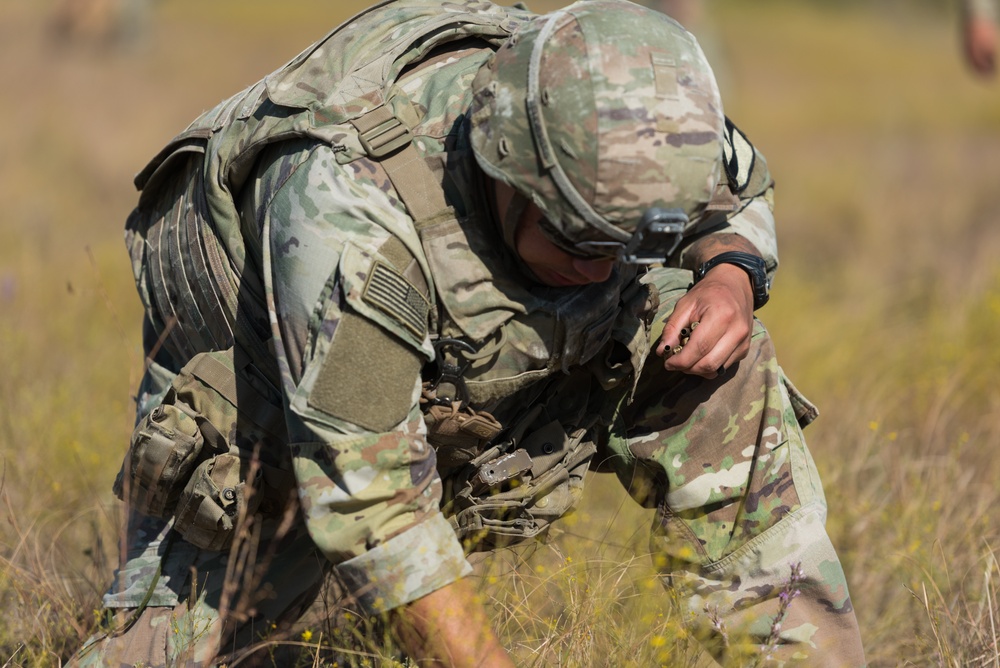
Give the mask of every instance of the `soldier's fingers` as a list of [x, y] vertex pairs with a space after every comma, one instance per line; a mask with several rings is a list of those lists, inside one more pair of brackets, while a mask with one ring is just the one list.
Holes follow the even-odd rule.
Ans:
[[678, 345], [682, 345], [682, 339], [690, 337], [691, 323], [697, 320], [691, 308], [683, 308], [679, 301], [678, 306], [666, 320], [663, 331], [656, 346], [656, 352], [660, 357], [669, 356]]
[[714, 358], [718, 362], [725, 359], [728, 355], [728, 350], [724, 356], [718, 350], [719, 342], [725, 333], [724, 329], [712, 324], [711, 322], [695, 321], [699, 323], [689, 332], [689, 336], [682, 339], [685, 343], [676, 347], [665, 361], [665, 369], [700, 375], [705, 375], [716, 367], [708, 368]]
[[735, 328], [729, 330], [726, 335], [719, 343], [715, 352], [721, 356], [721, 361], [715, 368], [718, 376], [725, 375], [717, 372], [721, 369], [727, 370], [746, 357], [749, 351], [749, 335], [744, 335]]
[[749, 350], [749, 337], [745, 335], [741, 327], [725, 326], [720, 325], [713, 327], [701, 327], [692, 334], [688, 343], [665, 361], [665, 368], [708, 378], [713, 378], [719, 375], [719, 369], [727, 369], [745, 357]]
[[717, 377], [723, 377], [731, 375], [734, 368], [738, 363], [746, 357], [749, 351], [749, 340], [743, 345], [738, 346], [729, 356], [725, 362], [717, 370]]

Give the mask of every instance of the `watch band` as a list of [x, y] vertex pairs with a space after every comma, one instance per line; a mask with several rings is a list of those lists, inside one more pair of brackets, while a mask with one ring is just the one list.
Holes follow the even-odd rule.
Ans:
[[720, 264], [731, 264], [739, 267], [747, 273], [751, 281], [753, 296], [753, 307], [755, 311], [765, 305], [769, 298], [770, 281], [767, 276], [766, 267], [763, 259], [753, 254], [737, 251], [728, 251], [715, 256], [699, 266], [695, 273], [695, 282], [700, 281], [711, 269]]

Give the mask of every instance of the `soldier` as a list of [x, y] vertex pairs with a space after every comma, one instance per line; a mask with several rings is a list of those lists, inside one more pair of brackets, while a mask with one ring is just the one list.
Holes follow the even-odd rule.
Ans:
[[[864, 657], [843, 571], [824, 528], [826, 502], [801, 430], [817, 413], [783, 375], [767, 333], [752, 313], [766, 302], [776, 260], [771, 179], [763, 158], [723, 114], [715, 79], [695, 39], [665, 15], [619, 0], [586, 0], [543, 16], [479, 1], [396, 0], [365, 10], [276, 72], [197, 119], [136, 178], [142, 195], [126, 227], [135, 275], [146, 312], [144, 328], [149, 363], [138, 397], [139, 420], [115, 489], [131, 508], [130, 550], [104, 603], [115, 619], [77, 654], [76, 665], [230, 661], [264, 629], [294, 621], [331, 574], [345, 588], [348, 603], [388, 617], [411, 657], [454, 665], [509, 665], [464, 577], [471, 571], [464, 554], [540, 536], [580, 498], [586, 469], [613, 471], [636, 500], [657, 510], [650, 543], [664, 584], [686, 594], [695, 629], [721, 663], [758, 655], [769, 634], [779, 631], [773, 657], [816, 665], [863, 665]], [[795, 565], [799, 595], [775, 628], [784, 584]]]
[[995, 69], [997, 42], [997, 20], [995, 0], [962, 0], [962, 33], [964, 52], [967, 64], [976, 73], [983, 76], [993, 76]]

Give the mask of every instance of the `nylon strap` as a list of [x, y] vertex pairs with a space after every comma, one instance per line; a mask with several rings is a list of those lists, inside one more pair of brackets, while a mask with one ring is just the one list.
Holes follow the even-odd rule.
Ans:
[[351, 122], [364, 139], [363, 143], [371, 158], [382, 165], [397, 192], [413, 219], [418, 222], [427, 219], [447, 208], [441, 181], [415, 147], [409, 129], [404, 122], [395, 116], [393, 111], [388, 105], [381, 105]]

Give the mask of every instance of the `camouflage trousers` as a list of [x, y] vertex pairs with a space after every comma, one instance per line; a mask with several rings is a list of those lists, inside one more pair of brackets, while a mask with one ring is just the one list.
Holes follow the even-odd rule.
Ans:
[[[651, 355], [641, 375], [634, 402], [619, 412], [600, 466], [613, 469], [634, 499], [657, 510], [651, 535], [651, 550], [664, 584], [681, 592], [700, 637], [716, 659], [725, 665], [745, 665], [769, 656], [775, 665], [800, 663], [809, 666], [865, 666], [860, 634], [841, 564], [825, 530], [826, 504], [820, 480], [800, 427], [816, 417], [816, 410], [790, 383], [778, 365], [772, 342], [760, 321], [755, 321], [749, 355], [714, 381], [662, 370], [662, 359]], [[690, 283], [690, 273], [666, 270], [650, 273], [662, 296], [654, 336]]]
[[[772, 665], [861, 666], [866, 663], [843, 569], [825, 530], [826, 506], [821, 483], [800, 429], [816, 412], [783, 375], [766, 329], [756, 321], [749, 355], [720, 379], [710, 380], [664, 371], [661, 358], [652, 356], [642, 371], [633, 402], [619, 409], [611, 426], [595, 440], [603, 444], [595, 462], [601, 470], [612, 470], [636, 501], [656, 509], [650, 545], [664, 585], [682, 593], [696, 631], [714, 657], [723, 665], [745, 666], [769, 657]], [[153, 524], [139, 533], [141, 549], [130, 555], [108, 604], [120, 609], [109, 629], [95, 635], [74, 659], [73, 666], [146, 666], [207, 665], [240, 656], [239, 651], [290, 630], [332, 574], [299, 522], [275, 544], [276, 550], [241, 580], [240, 559], [230, 554], [199, 551], [179, 539], [169, 547], [169, 526]], [[661, 324], [690, 283], [690, 273], [670, 270], [650, 273], [662, 299], [656, 322]], [[162, 583], [147, 597], [156, 565], [162, 568]]]
[[[170, 525], [159, 520], [135, 517], [136, 525], [131, 532], [133, 547], [118, 575], [118, 580], [105, 602], [107, 607], [101, 629], [84, 644], [67, 666], [104, 667], [209, 666], [240, 661], [240, 665], [256, 666], [255, 660], [266, 661], [263, 665], [282, 665], [273, 654], [293, 632], [300, 618], [326, 587], [336, 587], [336, 582], [329, 578], [330, 564], [315, 547], [300, 521], [287, 530], [268, 520], [256, 531], [245, 532], [229, 552], [200, 550], [172, 535]], [[342, 603], [344, 597], [338, 593], [333, 595]]]

